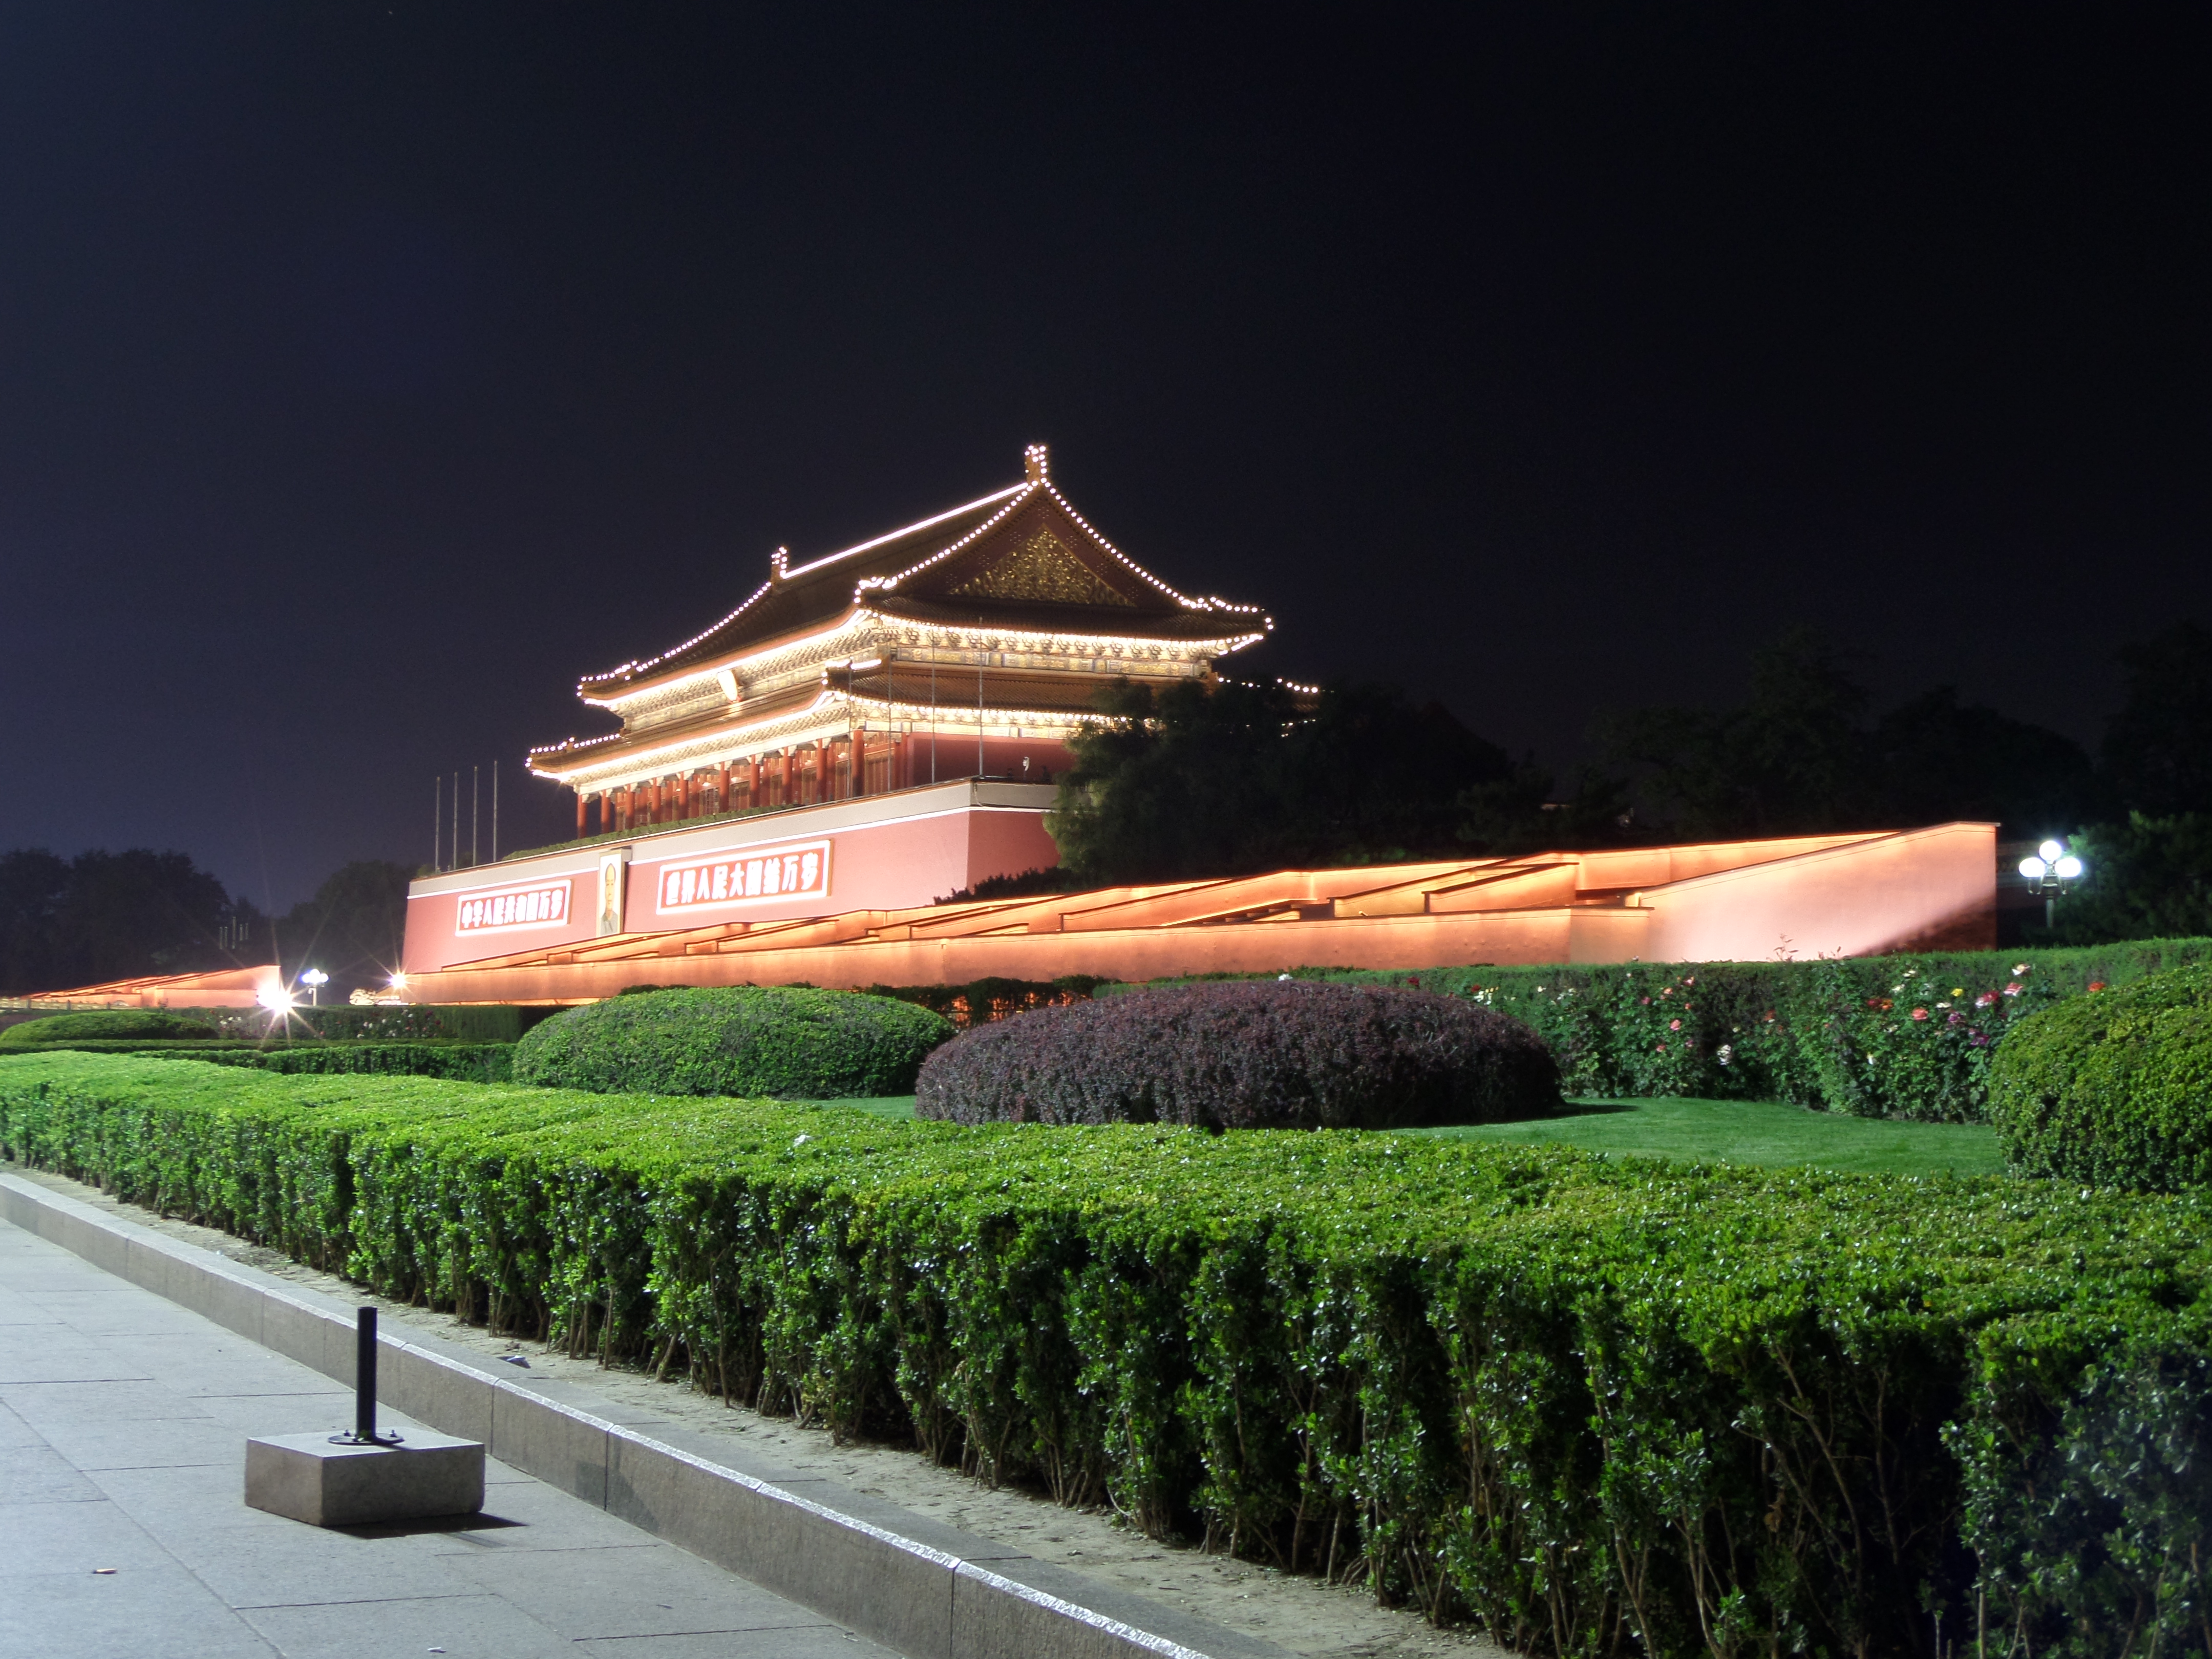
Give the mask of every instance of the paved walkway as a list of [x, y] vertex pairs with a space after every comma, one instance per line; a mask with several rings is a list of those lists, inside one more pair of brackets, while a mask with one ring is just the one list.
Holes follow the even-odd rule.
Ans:
[[[41, 1659], [376, 1658], [430, 1654], [507, 1659], [558, 1654], [574, 1659], [843, 1659], [888, 1654], [791, 1603], [495, 1461], [489, 1463], [487, 1510], [462, 1522], [325, 1531], [245, 1507], [241, 1497], [246, 1437], [349, 1427], [352, 1396], [323, 1376], [0, 1221], [0, 1655]], [[404, 1431], [410, 1419], [384, 1413], [381, 1421]]]

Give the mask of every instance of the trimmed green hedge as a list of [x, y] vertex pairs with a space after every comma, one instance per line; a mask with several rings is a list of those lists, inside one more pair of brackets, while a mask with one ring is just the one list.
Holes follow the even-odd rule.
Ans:
[[481, 1082], [510, 1082], [514, 1044], [425, 1041], [411, 1042], [271, 1041], [258, 1043], [233, 1041], [181, 1041], [150, 1047], [143, 1040], [84, 1039], [34, 1045], [27, 1050], [35, 1053], [95, 1053], [150, 1058], [192, 1060], [290, 1074], [356, 1073], [419, 1076]]
[[146, 1041], [204, 1039], [217, 1036], [213, 1025], [159, 1010], [87, 1010], [24, 1021], [0, 1031], [0, 1047], [19, 1047], [93, 1039]]
[[0, 1150], [346, 1272], [382, 1291], [654, 1365], [842, 1432], [899, 1434], [990, 1477], [1033, 1479], [1069, 1504], [1107, 1499], [1154, 1534], [1177, 1531], [1285, 1568], [1361, 1580], [1437, 1618], [1475, 1617], [1512, 1647], [1547, 1654], [1948, 1653], [1981, 1639], [1990, 1654], [2203, 1653], [2212, 1551], [2212, 1199], [2113, 1197], [2017, 1180], [1933, 1181], [1686, 1167], [1390, 1135], [957, 1127], [816, 1109], [367, 1078], [227, 1076], [172, 1062], [57, 1055], [0, 1060]]
[[514, 1079], [545, 1086], [689, 1095], [771, 1095], [806, 1099], [878, 1096], [911, 1091], [921, 1060], [954, 1029], [942, 1018], [906, 1002], [853, 993], [809, 988], [739, 987], [725, 988], [674, 988], [611, 999], [569, 1011], [532, 1029], [515, 1048]]
[[[536, 1024], [562, 1011], [556, 1005], [350, 1006], [343, 1005], [294, 1008], [276, 1033], [277, 1039], [371, 1042], [456, 1041], [484, 1043], [514, 1043]], [[271, 1036], [271, 1015], [260, 1008], [217, 1008], [160, 1011], [105, 1010], [51, 1017], [58, 1019], [176, 1018], [205, 1028], [199, 1036], [234, 1042], [261, 1042]], [[158, 1037], [162, 1034], [150, 1030], [96, 1033], [88, 1029], [74, 1035]], [[11, 1033], [40, 1022], [27, 1022], [9, 1029]], [[0, 1046], [4, 1046], [9, 1032], [0, 1032]]]
[[1403, 985], [1470, 997], [1531, 1025], [1553, 1050], [1569, 1095], [1614, 1098], [1656, 1096], [1774, 1100], [1859, 1115], [1943, 1121], [1986, 1121], [1990, 1064], [2009, 1028], [2024, 1015], [2090, 990], [2123, 985], [2169, 968], [2212, 960], [2212, 939], [2141, 942], [2084, 949], [1941, 954], [1784, 963], [1451, 968], [1407, 973], [1298, 968], [1297, 978]]
[[363, 1074], [433, 1078], [471, 1082], [502, 1083], [512, 1081], [514, 1044], [446, 1042], [401, 1043], [352, 1042], [252, 1048], [233, 1047], [173, 1049], [146, 1054], [141, 1057], [188, 1059], [287, 1075]]
[[2212, 1183], [2212, 967], [2194, 967], [2154, 976], [2125, 988], [2058, 1005], [2025, 1023], [2010, 1038], [1991, 1070], [1991, 1112], [2009, 1161], [2028, 1174], [2161, 1193]]

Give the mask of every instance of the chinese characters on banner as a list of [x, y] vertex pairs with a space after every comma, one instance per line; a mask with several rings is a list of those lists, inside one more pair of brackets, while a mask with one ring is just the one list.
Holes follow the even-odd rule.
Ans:
[[658, 908], [662, 914], [764, 900], [826, 897], [830, 890], [830, 842], [823, 840], [757, 848], [664, 866], [658, 880]]
[[570, 882], [563, 880], [462, 897], [458, 908], [457, 933], [465, 934], [514, 928], [561, 925], [568, 920]]

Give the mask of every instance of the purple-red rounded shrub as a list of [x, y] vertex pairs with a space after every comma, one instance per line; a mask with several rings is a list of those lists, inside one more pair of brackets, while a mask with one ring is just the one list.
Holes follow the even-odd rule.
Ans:
[[916, 1115], [969, 1124], [1009, 1121], [1070, 1125], [1157, 1122], [1213, 1128], [1395, 1127], [1504, 1121], [1542, 1115], [1560, 1106], [1557, 1066], [1540, 1038], [1522, 1023], [1459, 999], [1419, 991], [1324, 982], [1216, 982], [1144, 990], [1030, 1012], [971, 1030], [931, 1053], [917, 1079]]

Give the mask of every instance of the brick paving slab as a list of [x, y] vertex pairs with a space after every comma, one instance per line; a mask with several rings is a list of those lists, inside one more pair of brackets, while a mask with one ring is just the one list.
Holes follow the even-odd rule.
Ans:
[[[245, 1507], [241, 1493], [247, 1436], [349, 1428], [352, 1396], [321, 1376], [0, 1221], [0, 1654], [52, 1659], [382, 1659], [442, 1651], [454, 1659], [806, 1659], [890, 1655], [890, 1651], [509, 1467], [488, 1460], [486, 1513], [459, 1521], [399, 1527], [319, 1529]], [[387, 1412], [380, 1420], [404, 1431], [421, 1425]]]

